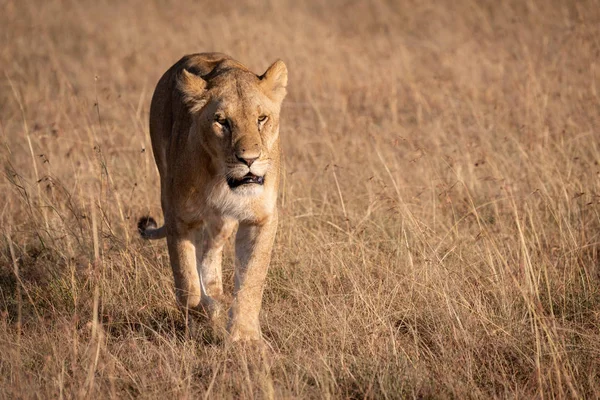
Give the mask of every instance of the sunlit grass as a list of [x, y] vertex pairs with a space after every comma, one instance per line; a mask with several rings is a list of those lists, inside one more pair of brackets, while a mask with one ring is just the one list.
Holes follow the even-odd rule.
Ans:
[[[6, 2], [0, 15], [0, 129], [2, 250], [0, 254], [0, 394], [6, 398], [114, 397], [235, 398], [600, 398], [600, 156], [599, 67], [600, 7], [594, 2], [506, 2], [497, 5], [465, 0], [446, 4], [415, 2], [331, 2], [222, 5], [170, 2]], [[161, 216], [158, 181], [147, 130], [149, 100], [160, 74], [185, 53], [215, 50], [227, 52], [260, 74], [278, 57], [285, 61], [291, 75], [280, 128], [286, 159], [279, 199], [280, 224], [264, 296], [261, 320], [266, 347], [231, 345], [207, 328], [191, 339], [175, 303], [172, 279], [165, 243], [139, 240], [135, 223], [141, 215]], [[225, 249], [224, 274], [226, 289], [232, 291], [233, 245]]]

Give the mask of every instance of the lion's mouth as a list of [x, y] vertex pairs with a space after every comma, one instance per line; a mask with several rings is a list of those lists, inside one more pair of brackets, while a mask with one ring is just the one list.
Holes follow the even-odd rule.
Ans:
[[237, 188], [242, 185], [253, 184], [264, 185], [264, 176], [259, 176], [252, 174], [250, 172], [241, 178], [237, 179], [233, 178], [228, 178], [227, 183], [231, 189]]

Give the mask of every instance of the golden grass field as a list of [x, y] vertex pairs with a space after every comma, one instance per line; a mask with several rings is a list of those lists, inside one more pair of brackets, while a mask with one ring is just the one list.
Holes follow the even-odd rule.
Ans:
[[[345, 1], [197, 2], [161, 0], [147, 1], [1, 0], [0, 5], [0, 158], [2, 166], [0, 205], [0, 398], [527, 398], [600, 398], [600, 1]], [[281, 135], [286, 160], [279, 200], [280, 224], [264, 296], [261, 320], [266, 346], [232, 345], [207, 331], [200, 337], [189, 337], [176, 303], [165, 241], [149, 242], [137, 238], [136, 219], [148, 213], [161, 219], [158, 177], [151, 151], [147, 122], [150, 98], [159, 76], [185, 53], [225, 51], [260, 74], [279, 57], [289, 66], [288, 96], [283, 105]], [[227, 290], [233, 287], [233, 245], [227, 245], [224, 264]]]

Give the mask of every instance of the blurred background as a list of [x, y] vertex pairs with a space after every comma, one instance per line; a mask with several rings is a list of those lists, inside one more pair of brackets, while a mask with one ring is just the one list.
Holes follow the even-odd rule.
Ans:
[[[4, 172], [0, 185], [0, 219], [3, 230], [0, 272], [0, 392], [7, 397], [155, 397], [170, 393], [177, 397], [378, 398], [599, 397], [600, 235], [600, 104], [600, 3], [596, 1], [306, 1], [138, 1], [0, 0], [0, 158]], [[151, 152], [147, 121], [150, 99], [159, 77], [184, 54], [209, 51], [226, 52], [260, 75], [278, 57], [289, 69], [288, 95], [283, 106], [281, 132], [285, 162], [280, 198], [280, 227], [265, 294], [262, 321], [268, 352], [228, 348], [208, 332], [199, 339], [186, 338], [183, 319], [176, 309], [165, 243], [138, 240], [134, 222], [145, 213], [161, 218], [158, 177]], [[233, 248], [227, 246], [224, 267], [231, 290]]]

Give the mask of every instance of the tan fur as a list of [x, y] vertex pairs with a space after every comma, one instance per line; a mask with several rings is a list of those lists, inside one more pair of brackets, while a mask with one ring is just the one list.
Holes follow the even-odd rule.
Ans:
[[[165, 227], [142, 229], [142, 236], [149, 238], [166, 237], [174, 276], [178, 303], [187, 311], [205, 309], [213, 319], [217, 317], [222, 307], [217, 299], [223, 294], [221, 271], [222, 248], [225, 242], [239, 224], [235, 245], [236, 255], [234, 300], [229, 313], [228, 330], [233, 340], [260, 338], [259, 317], [263, 288], [277, 226], [276, 200], [280, 169], [279, 118], [281, 104], [286, 94], [287, 70], [284, 62], [276, 61], [260, 78], [238, 62], [221, 53], [205, 53], [185, 56], [162, 76], [153, 95], [150, 113], [150, 132], [155, 159], [161, 178], [161, 200], [165, 221]], [[250, 172], [257, 176], [264, 176], [264, 184], [244, 185], [231, 189], [226, 178], [239, 179]]]

